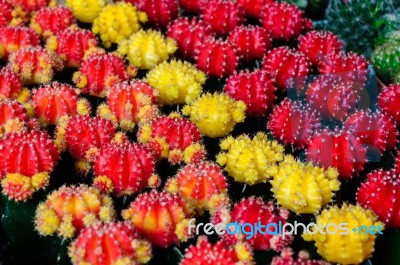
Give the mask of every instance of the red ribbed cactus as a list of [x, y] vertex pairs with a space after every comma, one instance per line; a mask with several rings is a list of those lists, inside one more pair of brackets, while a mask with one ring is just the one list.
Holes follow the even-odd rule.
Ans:
[[303, 29], [304, 20], [303, 16], [303, 12], [295, 5], [284, 2], [280, 3], [276, 2], [271, 2], [273, 3], [266, 4], [262, 9], [260, 16], [260, 20], [264, 28], [266, 29], [273, 39], [289, 41], [291, 39], [295, 38], [300, 35]]
[[12, 100], [0, 100], [0, 137], [3, 137], [7, 133], [14, 132], [18, 132], [25, 129], [31, 124], [25, 109], [23, 106], [16, 101]]
[[135, 229], [128, 222], [112, 222], [105, 224], [97, 223], [82, 230], [78, 237], [70, 245], [68, 255], [70, 256], [72, 263], [77, 265], [85, 263], [95, 265], [133, 264], [145, 264], [152, 258], [152, 245], [147, 241], [142, 239]]
[[13, 18], [13, 5], [7, 0], [0, 0], [0, 28], [3, 27], [7, 26]]
[[10, 0], [11, 3], [22, 8], [25, 12], [30, 13], [40, 10], [41, 8], [49, 6], [51, 4], [51, 0]]
[[200, 13], [201, 11], [202, 2], [205, 0], [179, 0], [179, 3], [180, 7], [191, 13]]
[[204, 0], [201, 7], [202, 19], [208, 24], [209, 24], [215, 33], [221, 36], [225, 36], [229, 34], [234, 28], [240, 25], [244, 22], [244, 10], [239, 7], [235, 1], [223, 0]]
[[63, 67], [63, 63], [60, 57], [59, 57], [54, 53], [40, 47], [26, 47], [15, 52], [10, 55], [8, 67], [14, 71], [15, 73], [19, 74], [23, 83], [28, 85], [49, 83], [52, 79], [56, 71], [61, 71]]
[[382, 222], [389, 227], [394, 228], [400, 228], [400, 214], [398, 210], [400, 206], [400, 173], [393, 170], [387, 171], [381, 170], [377, 170], [368, 174], [366, 182], [363, 183], [358, 190], [357, 195], [357, 200], [359, 204], [374, 211]]
[[337, 168], [340, 178], [345, 179], [350, 179], [359, 175], [364, 168], [364, 166], [367, 161], [366, 154], [366, 150], [359, 139], [354, 136], [351, 132], [345, 131], [337, 131], [323, 130], [323, 131], [315, 133], [309, 142], [306, 152], [307, 160], [313, 162], [317, 165], [325, 168], [332, 167]]
[[228, 37], [228, 41], [234, 44], [237, 50], [237, 54], [247, 62], [253, 60], [262, 59], [267, 51], [272, 45], [270, 37], [266, 30], [264, 28], [256, 26], [240, 26], [232, 30]]
[[352, 52], [346, 53], [332, 53], [324, 57], [324, 60], [320, 60], [318, 67], [319, 73], [326, 75], [326, 74], [335, 75], [342, 78], [344, 80], [353, 82], [355, 87], [361, 90], [366, 82], [368, 73], [369, 73], [368, 66], [369, 64], [367, 60], [362, 56]]
[[111, 143], [103, 146], [100, 150], [94, 161], [94, 170], [96, 177], [94, 180], [94, 186], [105, 192], [112, 192], [118, 196], [131, 195], [138, 192], [147, 187], [156, 187], [160, 182], [159, 178], [155, 173], [155, 162], [151, 150], [139, 144], [133, 143]]
[[348, 117], [344, 124], [344, 129], [349, 130], [355, 133], [362, 143], [368, 145], [373, 146], [378, 149], [382, 152], [395, 148], [398, 141], [397, 139], [398, 133], [395, 125], [392, 120], [382, 113], [378, 111], [374, 112], [370, 110], [365, 111], [361, 110]]
[[197, 212], [201, 214], [205, 211], [214, 212], [219, 207], [228, 206], [229, 202], [226, 179], [221, 169], [216, 163], [206, 161], [195, 164], [190, 164], [180, 169], [175, 177], [169, 180], [166, 185], [166, 190], [172, 193], [177, 194], [181, 197]]
[[178, 52], [182, 57], [186, 59], [190, 59], [195, 57], [195, 53], [199, 48], [204, 41], [214, 35], [213, 31], [209, 25], [203, 21], [196, 18], [192, 18], [190, 19], [186, 17], [181, 17], [172, 22], [168, 27], [167, 36], [175, 40], [179, 48]]
[[27, 27], [13, 26], [7, 26], [5, 27], [0, 27], [0, 59], [7, 60], [10, 54], [26, 47], [34, 46], [38, 46], [40, 42], [38, 36], [33, 29]]
[[179, 11], [178, 4], [178, 0], [124, 0], [127, 2], [131, 3], [136, 6], [140, 10], [146, 13], [148, 17], [149, 23], [159, 28], [165, 28], [172, 21], [178, 17]]
[[[234, 206], [233, 210], [229, 212], [226, 208], [219, 208], [212, 218], [213, 224], [223, 223], [229, 226], [225, 227], [231, 232], [225, 232], [222, 236], [223, 240], [229, 245], [233, 245], [240, 241], [246, 242], [253, 248], [256, 250], [271, 250], [280, 251], [289, 244], [290, 244], [293, 238], [293, 235], [274, 233], [277, 232], [279, 221], [283, 225], [286, 223], [289, 216], [289, 211], [283, 208], [278, 208], [271, 202], [265, 203], [262, 198], [251, 197], [243, 199]], [[264, 234], [253, 231], [254, 232], [252, 237], [245, 235], [242, 231], [248, 231], [252, 228], [246, 227], [237, 227], [240, 225], [246, 224], [246, 223], [250, 224], [254, 229], [255, 225], [267, 225], [272, 223], [277, 225], [266, 228], [270, 233], [264, 233]], [[230, 223], [238, 224], [236, 226], [228, 225]]]
[[99, 150], [102, 146], [111, 142], [115, 136], [115, 129], [111, 121], [105, 119], [97, 116], [95, 117], [75, 115], [69, 119], [64, 120], [60, 120], [56, 130], [56, 144], [59, 150], [67, 150], [78, 161], [76, 165], [78, 170], [86, 173], [90, 168], [89, 162], [93, 161]]
[[0, 176], [3, 193], [9, 198], [18, 201], [25, 201], [31, 197], [34, 192], [46, 187], [49, 183], [50, 174], [53, 170], [59, 158], [59, 154], [57, 149], [47, 133], [36, 131], [22, 131], [18, 133], [10, 133], [0, 140]]
[[46, 200], [37, 206], [35, 220], [36, 229], [40, 235], [46, 236], [56, 234], [60, 236], [64, 239], [71, 238], [77, 234], [83, 229], [99, 222], [109, 222], [115, 220], [115, 212], [113, 206], [113, 202], [111, 198], [92, 187], [90, 187], [82, 184], [78, 186], [63, 186], [48, 195]]
[[159, 192], [152, 190], [151, 192], [139, 194], [137, 198], [132, 202], [128, 209], [124, 210], [122, 213], [123, 218], [130, 221], [137, 230], [147, 239], [156, 246], [164, 248], [185, 241], [190, 237], [190, 233], [188, 233], [188, 227], [190, 215], [190, 210], [184, 201], [179, 196], [171, 194], [167, 192]]
[[39, 120], [43, 127], [50, 125], [56, 125], [61, 117], [65, 115], [72, 116], [78, 114], [84, 115], [90, 113], [90, 106], [89, 102], [83, 99], [78, 100], [78, 91], [72, 86], [55, 81], [47, 85], [39, 87], [33, 91], [32, 100], [36, 118]]
[[71, 68], [79, 68], [82, 61], [86, 52], [91, 49], [98, 45], [98, 41], [95, 34], [93, 34], [90, 30], [82, 29], [75, 27], [71, 27], [64, 30], [58, 32], [53, 36], [47, 39], [46, 46], [47, 49], [54, 51], [65, 61], [65, 66]]
[[201, 135], [197, 127], [189, 120], [180, 116], [178, 113], [173, 113], [168, 116], [162, 116], [154, 120], [153, 122], [144, 124], [139, 128], [138, 135], [138, 139], [141, 143], [149, 145], [157, 158], [167, 158], [173, 164], [178, 164], [182, 162], [189, 163], [197, 162], [205, 158], [205, 149], [200, 143], [201, 139]]
[[287, 145], [292, 145], [297, 148], [302, 148], [306, 146], [309, 140], [314, 133], [319, 130], [321, 126], [320, 121], [320, 116], [318, 112], [305, 105], [298, 101], [294, 101], [286, 98], [281, 104], [275, 107], [269, 119], [267, 127], [272, 133], [275, 138], [279, 139]]
[[252, 249], [246, 244], [240, 243], [233, 247], [228, 246], [221, 240], [214, 244], [211, 244], [208, 240], [206, 236], [199, 236], [196, 245], [192, 245], [187, 248], [183, 258], [180, 263], [180, 265], [200, 265], [213, 264], [236, 265], [241, 264], [245, 265], [249, 265], [253, 264], [253, 260]]
[[269, 51], [265, 57], [262, 65], [262, 69], [266, 71], [271, 77], [275, 79], [275, 85], [282, 90], [285, 90], [291, 86], [291, 80], [296, 87], [302, 88], [305, 81], [305, 77], [311, 74], [311, 64], [305, 55], [286, 46], [282, 46]]
[[395, 121], [397, 125], [400, 125], [400, 107], [398, 103], [399, 101], [400, 103], [400, 84], [391, 84], [383, 89], [383, 90], [379, 95], [378, 101], [378, 105], [384, 113]]
[[235, 47], [231, 43], [217, 39], [209, 38], [202, 43], [198, 48], [198, 51], [196, 56], [197, 66], [199, 69], [205, 72], [209, 75], [219, 78], [233, 74], [238, 64], [239, 59], [237, 55]]
[[329, 265], [331, 264], [327, 262], [322, 260], [311, 260], [308, 252], [303, 250], [298, 253], [297, 258], [298, 259], [294, 259], [294, 253], [292, 249], [290, 248], [287, 248], [283, 249], [280, 255], [273, 258], [271, 262], [271, 265]]
[[131, 80], [120, 83], [118, 83], [110, 87], [107, 99], [107, 104], [103, 104], [99, 106], [98, 111], [99, 115], [116, 123], [124, 130], [131, 131], [136, 123], [150, 121], [158, 115], [158, 112], [156, 92], [148, 83], [138, 80]]
[[319, 62], [325, 60], [325, 57], [331, 53], [340, 53], [343, 47], [343, 44], [335, 34], [329, 31], [314, 31], [309, 32], [306, 34], [299, 37], [298, 42], [299, 40], [298, 47], [299, 51], [306, 55], [313, 64], [317, 66]]
[[33, 15], [31, 19], [30, 27], [34, 29], [38, 34], [45, 38], [57, 33], [71, 26], [75, 21], [72, 11], [68, 8], [59, 6], [60, 7], [48, 7], [42, 8]]
[[261, 12], [264, 6], [266, 6], [274, 2], [274, 0], [237, 0], [238, 5], [245, 10], [245, 15], [249, 17], [255, 18], [259, 18], [261, 14]]
[[22, 84], [22, 82], [17, 74], [9, 69], [3, 67], [0, 71], [0, 100], [7, 99], [17, 99], [22, 102], [26, 101], [28, 99], [30, 92], [25, 89], [23, 89]]
[[109, 53], [94, 53], [83, 60], [80, 66], [79, 71], [74, 73], [73, 78], [73, 82], [81, 89], [83, 93], [98, 97], [106, 97], [108, 91], [113, 85], [129, 79], [131, 74], [128, 69], [125, 69], [124, 60], [119, 56]]
[[224, 87], [224, 92], [236, 100], [241, 100], [246, 103], [247, 107], [246, 111], [246, 115], [250, 117], [259, 117], [265, 115], [266, 111], [272, 107], [276, 98], [275, 94], [276, 88], [273, 84], [273, 80], [269, 77], [268, 73], [262, 70], [257, 70], [250, 73], [246, 71], [243, 71], [228, 78]]

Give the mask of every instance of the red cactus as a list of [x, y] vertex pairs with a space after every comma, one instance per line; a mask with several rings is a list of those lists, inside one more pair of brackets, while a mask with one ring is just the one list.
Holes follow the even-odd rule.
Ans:
[[298, 47], [299, 51], [306, 55], [313, 64], [317, 66], [319, 62], [325, 60], [326, 56], [332, 53], [340, 53], [343, 47], [343, 44], [336, 35], [329, 31], [314, 31], [309, 32], [306, 34], [299, 37], [298, 42], [299, 40]]
[[157, 158], [167, 158], [173, 164], [177, 164], [183, 161], [187, 163], [193, 162], [197, 162], [203, 159], [205, 155], [204, 147], [200, 146], [201, 135], [197, 127], [192, 122], [184, 118], [173, 112], [170, 116], [162, 116], [158, 118], [151, 123], [148, 123], [141, 126], [138, 132], [138, 137], [139, 141], [150, 146]]
[[[223, 240], [229, 245], [233, 245], [243, 240], [256, 250], [271, 250], [280, 251], [292, 241], [293, 237], [292, 235], [285, 235], [277, 233], [277, 225], [280, 221], [283, 226], [285, 224], [289, 216], [289, 212], [283, 208], [278, 208], [271, 202], [265, 203], [262, 198], [250, 197], [249, 198], [243, 199], [234, 206], [233, 210], [229, 213], [224, 208], [220, 208], [212, 218], [212, 222], [215, 224], [222, 223], [233, 223], [238, 224], [237, 226], [227, 225], [226, 229], [231, 231], [222, 234]], [[255, 232], [252, 237], [247, 237], [242, 231], [249, 231], [249, 227], [239, 227], [239, 225], [248, 224], [254, 227], [255, 225], [272, 224], [270, 223], [277, 224], [274, 226], [265, 227], [265, 231], [269, 231], [271, 232], [259, 233]]]
[[400, 125], [400, 107], [398, 103], [399, 101], [400, 103], [400, 84], [392, 84], [383, 89], [383, 90], [380, 94], [378, 100], [378, 105], [384, 113], [395, 121], [397, 125]]
[[150, 24], [159, 28], [165, 28], [172, 21], [178, 17], [179, 12], [178, 1], [176, 0], [124, 0], [127, 2], [131, 3], [136, 6], [137, 6], [140, 11], [146, 12]]
[[379, 219], [389, 227], [394, 228], [400, 228], [400, 214], [399, 210], [400, 204], [400, 200], [399, 196], [400, 192], [400, 174], [394, 170], [386, 171], [378, 170], [367, 174], [367, 181], [362, 184], [357, 193], [357, 201], [363, 206], [371, 209], [378, 215]]
[[224, 36], [228, 35], [234, 28], [240, 25], [244, 22], [244, 11], [238, 6], [236, 2], [227, 0], [204, 0], [202, 3], [202, 18], [206, 23], [210, 25], [214, 32], [219, 35]]
[[346, 81], [350, 81], [354, 83], [356, 88], [362, 89], [367, 79], [367, 74], [369, 73], [368, 66], [368, 61], [362, 56], [352, 52], [346, 53], [332, 53], [326, 56], [324, 60], [320, 60], [319, 64], [318, 69], [321, 74], [326, 74], [335, 75], [342, 78]]
[[217, 164], [210, 162], [201, 162], [196, 164], [190, 164], [180, 169], [175, 177], [169, 180], [166, 185], [166, 189], [170, 192], [178, 194], [181, 197], [198, 212], [201, 214], [204, 211], [214, 212], [217, 207], [225, 206], [229, 201], [227, 193], [227, 186], [226, 179], [222, 172], [221, 168]]
[[7, 0], [0, 0], [0, 28], [3, 27], [7, 26], [9, 23], [13, 18], [13, 5]]
[[259, 117], [264, 115], [268, 109], [272, 107], [276, 98], [275, 93], [276, 89], [274, 85], [272, 80], [265, 71], [261, 70], [257, 70], [251, 73], [245, 71], [235, 74], [228, 78], [225, 85], [224, 90], [229, 96], [237, 100], [241, 100], [245, 102], [247, 106], [246, 112], [247, 116], [252, 117]]
[[[296, 88], [298, 86], [302, 87], [306, 77], [311, 73], [311, 64], [305, 55], [301, 53], [291, 49], [288, 47], [284, 46], [282, 47], [276, 48], [268, 52], [263, 62], [262, 68], [275, 79], [275, 85], [279, 88], [283, 90], [287, 89], [290, 85], [289, 81], [295, 81]], [[299, 80], [292, 80], [297, 79]]]
[[237, 49], [237, 54], [241, 57], [246, 61], [249, 61], [263, 58], [267, 50], [272, 46], [270, 37], [269, 36], [265, 29], [257, 26], [238, 26], [229, 34], [228, 41], [234, 44]]
[[28, 47], [21, 49], [16, 52], [11, 54], [8, 66], [11, 69], [16, 73], [19, 74], [23, 83], [29, 85], [36, 84], [40, 84], [47, 83], [51, 81], [54, 75], [55, 71], [60, 71], [63, 67], [63, 63], [61, 59], [54, 53], [50, 52], [43, 48], [39, 47]]
[[201, 20], [194, 18], [189, 19], [186, 17], [181, 17], [174, 21], [169, 25], [167, 33], [168, 37], [173, 38], [177, 43], [179, 49], [178, 51], [185, 59], [189, 59], [195, 57], [195, 52], [205, 40], [214, 35], [211, 28], [208, 24]]
[[129, 73], [126, 71], [123, 59], [116, 55], [110, 53], [106, 54], [96, 53], [91, 55], [82, 61], [79, 71], [74, 74], [73, 79], [78, 88], [82, 89], [82, 92], [91, 95], [99, 97], [105, 97], [109, 88], [115, 84], [129, 79]]
[[155, 163], [151, 151], [142, 145], [134, 143], [124, 143], [122, 144], [112, 143], [102, 147], [94, 162], [94, 170], [96, 177], [94, 180], [94, 185], [101, 190], [107, 192], [113, 192], [118, 196], [127, 195], [131, 195], [149, 186], [156, 186], [159, 182], [158, 178], [155, 174]]
[[72, 116], [79, 113], [83, 114], [87, 114], [89, 107], [89, 103], [84, 101], [78, 103], [78, 94], [76, 90], [71, 86], [67, 84], [63, 84], [58, 82], [53, 82], [53, 83], [40, 87], [34, 90], [32, 98], [33, 103], [36, 116], [43, 126], [52, 125], [56, 125], [61, 117], [65, 115]]
[[292, 145], [298, 148], [302, 148], [306, 146], [311, 137], [321, 126], [319, 113], [316, 111], [298, 101], [293, 101], [289, 99], [285, 99], [280, 105], [275, 107], [270, 117], [267, 127], [272, 133], [274, 137], [279, 139], [287, 145]]
[[312, 108], [319, 110], [326, 118], [333, 118], [342, 121], [351, 113], [355, 111], [360, 99], [360, 94], [354, 83], [347, 81], [342, 81], [335, 77], [333, 78], [329, 76], [321, 76], [313, 81], [308, 87], [306, 94], [307, 100]]
[[190, 210], [185, 203], [179, 196], [164, 192], [158, 192], [154, 190], [148, 193], [141, 193], [131, 204], [128, 209], [124, 210], [122, 214], [125, 220], [130, 220], [135, 228], [147, 239], [156, 246], [164, 248], [182, 241], [186, 241], [189, 237], [188, 228], [190, 214]]
[[22, 8], [25, 11], [29, 13], [36, 11], [44, 7], [50, 6], [51, 0], [9, 0], [11, 3]]
[[395, 159], [395, 166], [394, 168], [397, 173], [400, 173], [400, 150], [399, 152], [398, 150], [397, 155]]
[[201, 12], [202, 2], [205, 0], [179, 0], [179, 3], [180, 7], [186, 10], [191, 13], [199, 13]]
[[25, 109], [17, 101], [11, 100], [0, 100], [0, 137], [2, 137], [5, 133], [16, 132], [20, 131], [24, 129], [27, 124], [28, 126], [30, 122]]
[[83, 229], [77, 238], [72, 243], [69, 249], [69, 255], [74, 265], [75, 264], [79, 264], [86, 263], [94, 265], [133, 264], [143, 264], [148, 262], [152, 256], [152, 249], [151, 245], [148, 241], [142, 240], [140, 236], [132, 226], [125, 222], [113, 222], [105, 224], [97, 223], [94, 225]]
[[22, 83], [18, 75], [9, 69], [3, 67], [0, 71], [0, 98], [1, 100], [9, 98], [9, 99], [13, 99], [18, 97], [22, 91], [23, 90], [22, 85]]
[[46, 7], [42, 8], [38, 11], [32, 16], [30, 26], [40, 35], [46, 38], [47, 37], [63, 30], [75, 23], [75, 20], [72, 12], [70, 8], [64, 7]]
[[98, 41], [95, 35], [90, 30], [82, 29], [75, 27], [71, 27], [64, 30], [57, 32], [56, 35], [49, 38], [46, 43], [46, 47], [50, 50], [55, 51], [60, 57], [64, 59], [66, 67], [75, 68], [79, 67], [84, 57], [85, 53], [92, 48], [98, 45]]
[[26, 47], [39, 45], [39, 39], [37, 35], [33, 29], [27, 27], [11, 26], [7, 26], [5, 27], [0, 27], [0, 59], [8, 59], [10, 54], [19, 50]]
[[286, 248], [284, 249], [283, 249], [280, 256], [277, 256], [272, 259], [271, 264], [272, 265], [329, 265], [331, 264], [327, 262], [322, 260], [310, 260], [309, 253], [305, 251], [299, 251], [297, 259], [294, 259], [293, 256], [294, 254], [292, 249], [290, 248]]
[[129, 131], [134, 128], [135, 123], [148, 121], [153, 119], [158, 113], [156, 92], [148, 83], [138, 80], [131, 80], [115, 84], [110, 88], [107, 100], [107, 105], [99, 105], [98, 114], [103, 117], [118, 123], [122, 129]]
[[198, 46], [199, 50], [196, 56], [197, 63], [197, 67], [211, 76], [214, 76], [220, 78], [231, 75], [235, 70], [238, 64], [238, 57], [236, 51], [234, 47], [231, 43], [212, 38], [211, 38], [203, 42], [199, 47]]
[[324, 130], [323, 131], [315, 133], [309, 142], [306, 152], [307, 160], [325, 168], [332, 167], [338, 168], [339, 176], [343, 179], [349, 179], [354, 176], [358, 176], [360, 172], [364, 169], [364, 166], [367, 161], [366, 154], [366, 150], [359, 139], [347, 131], [339, 131], [341, 132]]
[[398, 133], [395, 124], [387, 116], [380, 112], [373, 112], [370, 110], [365, 111], [361, 110], [348, 117], [344, 124], [344, 129], [349, 130], [355, 132], [360, 139], [361, 143], [373, 146], [383, 152], [388, 149], [394, 149], [398, 141], [397, 139]]
[[303, 17], [303, 13], [297, 6], [293, 4], [289, 4], [285, 2], [280, 3], [274, 2], [263, 6], [260, 17], [260, 19], [263, 26], [266, 29], [273, 39], [282, 40], [288, 41], [300, 35], [303, 29], [304, 20]]
[[28, 131], [22, 131], [18, 133], [10, 133], [0, 140], [0, 179], [3, 179], [1, 183], [3, 189], [3, 193], [10, 198], [19, 201], [26, 201], [36, 191], [46, 187], [49, 183], [50, 174], [54, 168], [59, 158], [59, 154], [53, 142], [50, 138], [47, 133], [36, 131], [26, 132]]
[[208, 265], [212, 260], [212, 264], [236, 265], [239, 264], [248, 265], [252, 264], [252, 255], [250, 247], [246, 245], [242, 244], [242, 248], [226, 246], [223, 241], [219, 241], [213, 245], [209, 242], [205, 236], [200, 236], [198, 240], [196, 245], [192, 245], [187, 248], [183, 258], [180, 265]]
[[261, 12], [264, 6], [266, 6], [274, 2], [274, 0], [238, 0], [237, 2], [240, 7], [245, 10], [245, 15], [249, 17], [255, 18], [259, 18], [261, 14]]

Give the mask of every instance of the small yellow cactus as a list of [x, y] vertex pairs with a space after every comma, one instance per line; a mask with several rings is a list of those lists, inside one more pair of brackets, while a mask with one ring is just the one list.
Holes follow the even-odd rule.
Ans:
[[303, 234], [303, 238], [307, 241], [315, 241], [318, 253], [326, 260], [333, 263], [339, 263], [344, 265], [351, 264], [360, 264], [366, 259], [370, 257], [374, 250], [375, 239], [378, 233], [382, 233], [383, 228], [383, 224], [377, 221], [378, 217], [370, 210], [365, 209], [358, 205], [350, 205], [344, 204], [340, 208], [336, 206], [323, 210], [321, 214], [316, 219], [316, 225], [311, 233], [307, 233]]
[[92, 23], [94, 20], [99, 14], [103, 8], [106, 4], [107, 0], [84, 0], [86, 1], [78, 0], [66, 0], [66, 6], [70, 8], [71, 9], [73, 13], [75, 18], [80, 21], [86, 23]]
[[242, 101], [236, 101], [223, 93], [213, 93], [215, 94], [206, 93], [190, 104], [185, 106], [182, 111], [184, 115], [190, 116], [190, 120], [199, 128], [200, 132], [211, 138], [223, 137], [229, 134], [237, 123], [243, 122], [245, 118], [246, 104]]
[[220, 143], [220, 146], [223, 151], [217, 155], [217, 163], [222, 166], [225, 166], [226, 172], [238, 182], [253, 185], [266, 182], [270, 177], [278, 172], [278, 167], [277, 162], [284, 160], [284, 147], [276, 141], [269, 141], [266, 134], [259, 132], [252, 139], [247, 135], [241, 135], [236, 138], [229, 136]]
[[92, 30], [94, 33], [99, 34], [104, 46], [108, 48], [114, 43], [118, 44], [123, 40], [127, 38], [132, 34], [140, 30], [141, 26], [140, 23], [144, 23], [147, 21], [147, 17], [146, 13], [138, 11], [136, 6], [131, 5], [133, 4], [123, 2], [119, 2], [119, 3], [107, 5], [100, 13], [93, 23]]
[[279, 168], [277, 173], [273, 175], [273, 179], [269, 181], [272, 185], [272, 191], [279, 204], [288, 209], [298, 214], [309, 213], [318, 213], [322, 207], [326, 206], [331, 200], [333, 196], [333, 192], [338, 190], [340, 186], [340, 183], [338, 179], [338, 173], [336, 169], [332, 168], [325, 169], [315, 166], [311, 163], [304, 164], [301, 161], [295, 160], [293, 156], [286, 156], [284, 160], [279, 164]]
[[140, 30], [132, 35], [129, 39], [121, 42], [118, 48], [118, 53], [123, 56], [126, 56], [129, 62], [134, 66], [139, 69], [152, 69], [153, 67], [166, 60], [177, 50], [177, 45], [174, 39], [169, 38], [165, 38], [160, 32], [152, 30]]
[[168, 105], [190, 103], [201, 95], [202, 91], [202, 87], [206, 80], [206, 75], [191, 64], [187, 62], [173, 60], [170, 62], [163, 62], [147, 73], [146, 80], [152, 87], [158, 90], [160, 103]]

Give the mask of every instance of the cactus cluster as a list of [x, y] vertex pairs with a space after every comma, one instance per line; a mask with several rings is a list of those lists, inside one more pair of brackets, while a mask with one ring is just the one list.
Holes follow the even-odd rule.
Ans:
[[34, 29], [36, 33], [40, 35], [44, 38], [48, 37], [71, 26], [75, 21], [72, 11], [66, 7], [47, 7], [41, 9], [32, 16], [30, 24], [30, 27]]

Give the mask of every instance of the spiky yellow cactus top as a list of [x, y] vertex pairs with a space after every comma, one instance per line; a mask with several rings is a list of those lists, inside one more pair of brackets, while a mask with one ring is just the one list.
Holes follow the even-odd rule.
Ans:
[[66, 7], [67, 5], [71, 9], [73, 13], [75, 18], [80, 21], [86, 23], [92, 23], [94, 20], [99, 14], [104, 6], [106, 5], [107, 1], [105, 0], [84, 0], [86, 1], [78, 0], [66, 0]]
[[140, 30], [132, 35], [129, 39], [121, 42], [118, 48], [118, 52], [122, 55], [127, 57], [128, 61], [134, 66], [140, 69], [150, 69], [163, 61], [167, 60], [171, 54], [173, 54], [177, 49], [177, 45], [174, 39], [164, 37], [160, 32], [152, 30]]
[[315, 166], [311, 163], [304, 164], [301, 161], [295, 160], [293, 156], [286, 156], [284, 160], [279, 165], [278, 173], [273, 174], [273, 178], [270, 182], [272, 185], [272, 190], [279, 204], [288, 209], [298, 214], [307, 213], [318, 213], [322, 207], [326, 206], [331, 200], [333, 196], [333, 191], [337, 191], [340, 187], [340, 183], [337, 178], [338, 174], [337, 170], [333, 168], [325, 169]]
[[172, 105], [177, 104], [190, 103], [202, 94], [202, 86], [206, 80], [206, 75], [191, 64], [187, 62], [173, 60], [170, 62], [163, 62], [148, 72], [146, 80], [150, 85], [159, 91], [159, 99], [162, 104]]
[[129, 37], [133, 33], [139, 31], [141, 27], [140, 23], [143, 23], [147, 21], [147, 17], [146, 13], [138, 11], [136, 6], [131, 5], [133, 4], [123, 2], [119, 2], [119, 3], [107, 5], [100, 13], [96, 18], [93, 23], [92, 30], [94, 33], [99, 34], [104, 46], [109, 47], [114, 43], [120, 43], [124, 39]]
[[277, 162], [282, 161], [284, 157], [284, 147], [276, 141], [269, 141], [266, 134], [259, 132], [252, 139], [247, 135], [241, 135], [236, 138], [229, 136], [221, 142], [220, 146], [223, 151], [217, 155], [217, 163], [224, 167], [230, 176], [234, 178], [237, 182], [253, 185], [260, 183], [265, 183], [270, 177], [272, 175], [276, 174], [278, 170]]
[[[350, 205], [344, 204], [340, 208], [336, 206], [323, 210], [321, 214], [316, 219], [316, 225], [322, 228], [310, 233], [303, 234], [303, 238], [307, 241], [315, 241], [318, 252], [323, 258], [332, 263], [349, 264], [359, 264], [366, 259], [370, 257], [374, 250], [375, 239], [378, 233], [382, 233], [383, 228], [383, 224], [377, 221], [377, 216], [371, 210], [367, 210], [358, 205]], [[344, 227], [343, 223], [347, 223], [348, 232], [341, 228], [340, 223]], [[334, 233], [336, 226], [338, 231]], [[373, 230], [371, 226], [375, 226]]]
[[228, 135], [233, 129], [236, 123], [243, 122], [245, 118], [246, 104], [242, 101], [236, 101], [223, 93], [213, 93], [215, 94], [206, 93], [191, 104], [184, 107], [182, 111], [184, 115], [190, 116], [190, 120], [197, 125], [201, 133], [202, 133], [211, 138], [222, 137]]

